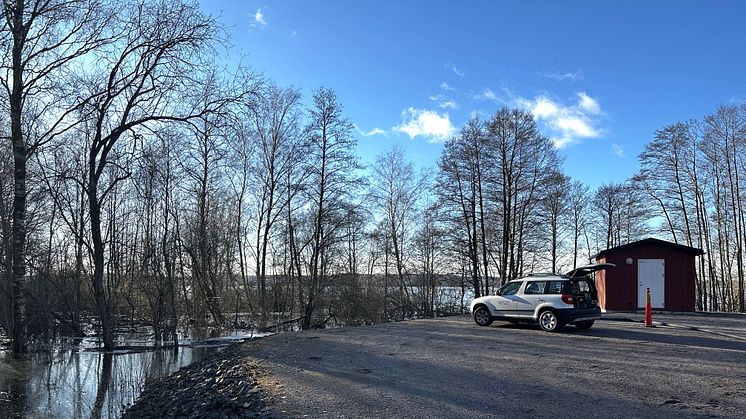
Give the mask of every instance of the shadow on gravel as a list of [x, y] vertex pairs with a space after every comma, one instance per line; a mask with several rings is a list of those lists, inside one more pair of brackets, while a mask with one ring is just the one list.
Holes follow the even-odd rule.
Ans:
[[[423, 336], [408, 338], [397, 348], [353, 341], [342, 341], [328, 335], [317, 338], [294, 339], [290, 344], [259, 356], [282, 366], [301, 386], [295, 390], [303, 391], [299, 403], [303, 410], [297, 413], [315, 416], [333, 417], [341, 413], [351, 417], [520, 417], [576, 417], [580, 411], [583, 417], [641, 417], [652, 418], [676, 416], [680, 418], [691, 417], [689, 413], [656, 401], [628, 400], [592, 386], [577, 390], [577, 383], [563, 386], [556, 378], [558, 363], [545, 364], [545, 371], [535, 370], [542, 380], [525, 375], [526, 365], [510, 365], [511, 354], [493, 350], [484, 351], [476, 355], [455, 345], [445, 350], [440, 346], [423, 345]], [[530, 327], [510, 325], [506, 328]], [[489, 333], [489, 327], [480, 329]]]
[[[566, 326], [556, 334], [561, 335], [579, 335], [587, 337], [626, 340], [637, 342], [641, 341], [691, 347], [732, 350], [746, 352], [746, 341], [738, 341], [730, 339], [712, 337], [685, 335], [677, 334], [677, 330], [681, 329], [662, 327], [644, 330], [641, 324], [641, 331], [631, 330], [627, 328], [621, 329], [605, 328], [603, 322], [588, 330], [582, 330], [570, 325]], [[536, 333], [547, 334], [534, 324], [521, 324], [501, 323], [490, 326], [490, 328], [519, 330], [520, 329], [535, 329]]]
[[574, 331], [587, 336], [594, 336], [598, 337], [633, 341], [637, 342], [642, 341], [679, 346], [730, 350], [746, 352], [746, 342], [712, 337], [685, 335], [677, 334], [676, 329], [664, 328], [657, 328], [652, 331], [638, 331], [626, 329], [625, 330], [609, 329], [600, 327], [586, 331]]

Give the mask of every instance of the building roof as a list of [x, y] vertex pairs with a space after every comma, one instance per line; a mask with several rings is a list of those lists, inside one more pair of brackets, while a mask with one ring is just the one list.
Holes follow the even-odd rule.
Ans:
[[610, 253], [635, 247], [646, 244], [649, 244], [666, 247], [692, 254], [696, 256], [703, 255], [704, 251], [701, 249], [671, 242], [654, 238], [647, 238], [639, 241], [632, 242], [619, 246], [600, 251], [594, 258], [597, 260], [609, 253]]

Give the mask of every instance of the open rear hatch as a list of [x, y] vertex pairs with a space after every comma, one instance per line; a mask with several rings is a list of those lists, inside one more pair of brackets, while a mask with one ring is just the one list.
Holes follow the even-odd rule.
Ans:
[[573, 306], [577, 309], [588, 309], [596, 307], [598, 303], [598, 299], [595, 286], [591, 280], [587, 278], [577, 278], [566, 282], [563, 294], [572, 295], [572, 300]]
[[609, 268], [615, 267], [616, 265], [612, 263], [602, 263], [598, 264], [594, 264], [578, 267], [564, 274], [565, 277], [570, 278], [579, 278], [587, 276], [597, 271], [602, 270]]
[[568, 272], [564, 276], [572, 280], [568, 281], [569, 288], [566, 292], [573, 295], [574, 306], [579, 309], [585, 309], [597, 307], [598, 302], [598, 297], [594, 282], [590, 276], [597, 271], [615, 267], [615, 264], [609, 263], [597, 264], [582, 266]]

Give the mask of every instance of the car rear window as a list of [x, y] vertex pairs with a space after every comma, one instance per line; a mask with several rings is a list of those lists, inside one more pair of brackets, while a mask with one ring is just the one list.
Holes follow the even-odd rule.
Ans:
[[579, 280], [581, 281], [573, 281], [576, 282], [578, 289], [581, 292], [590, 292], [590, 286], [587, 281], [583, 280]]
[[593, 289], [589, 281], [582, 279], [578, 280], [568, 281], [567, 285], [568, 284], [566, 292], [572, 294], [592, 292]]
[[563, 284], [566, 281], [549, 281], [546, 287], [545, 294], [562, 294]]

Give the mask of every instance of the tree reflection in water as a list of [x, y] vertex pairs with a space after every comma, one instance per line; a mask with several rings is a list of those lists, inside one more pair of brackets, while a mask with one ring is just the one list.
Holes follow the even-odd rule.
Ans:
[[31, 354], [24, 358], [15, 358], [8, 354], [0, 354], [0, 416], [21, 417], [118, 418], [123, 410], [137, 398], [147, 382], [161, 377], [204, 357], [216, 348], [202, 348], [182, 347], [178, 352], [166, 349], [137, 352], [116, 351], [108, 354], [75, 349]]

